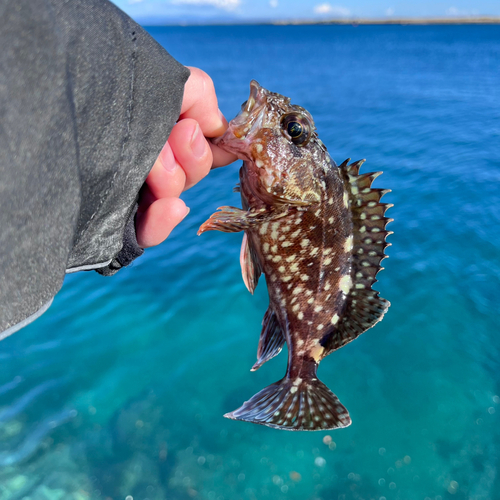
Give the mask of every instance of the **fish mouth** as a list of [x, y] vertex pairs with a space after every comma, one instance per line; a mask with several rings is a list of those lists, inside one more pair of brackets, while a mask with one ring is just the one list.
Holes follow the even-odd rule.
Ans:
[[261, 129], [267, 103], [267, 97], [270, 92], [261, 86], [255, 79], [250, 82], [250, 94], [248, 100], [243, 104], [240, 112], [229, 124], [228, 128], [225, 133], [221, 136], [211, 140], [213, 144], [228, 152], [236, 154], [240, 159], [247, 160], [251, 160], [250, 151], [252, 140], [256, 132]]

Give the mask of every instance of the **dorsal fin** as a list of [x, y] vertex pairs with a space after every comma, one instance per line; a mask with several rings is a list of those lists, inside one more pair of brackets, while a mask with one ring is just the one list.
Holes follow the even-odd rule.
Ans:
[[345, 308], [336, 325], [326, 334], [321, 343], [325, 348], [324, 356], [351, 341], [380, 321], [390, 305], [388, 301], [380, 297], [378, 292], [372, 289], [377, 274], [382, 268], [380, 262], [388, 256], [383, 252], [390, 244], [385, 241], [386, 237], [393, 233], [386, 230], [386, 225], [394, 219], [384, 217], [386, 210], [394, 205], [379, 203], [382, 196], [391, 190], [375, 189], [371, 188], [372, 181], [383, 172], [368, 173], [359, 175], [359, 168], [366, 160], [362, 160], [349, 164], [350, 158], [339, 166], [340, 171], [348, 197], [349, 208], [352, 214], [353, 228], [352, 253], [353, 257], [351, 272], [352, 286], [346, 298]]

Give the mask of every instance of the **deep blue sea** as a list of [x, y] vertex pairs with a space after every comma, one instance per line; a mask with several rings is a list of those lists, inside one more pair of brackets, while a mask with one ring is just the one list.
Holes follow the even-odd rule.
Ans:
[[351, 412], [352, 426], [331, 432], [291, 433], [222, 418], [259, 390], [282, 377], [287, 363], [284, 353], [252, 374], [261, 323], [268, 302], [263, 280], [253, 297], [245, 290], [239, 267], [240, 234], [209, 233], [196, 237], [197, 228], [219, 206], [240, 204], [232, 188], [238, 180], [238, 164], [217, 170], [184, 196], [192, 212], [164, 244], [149, 250], [129, 268], [108, 279], [91, 272], [69, 276], [49, 311], [33, 324], [0, 343], [0, 500], [288, 500], [498, 500], [500, 497], [500, 26], [236, 26], [147, 28], [182, 63], [202, 68], [213, 77], [222, 111], [231, 119], [247, 98], [251, 78], [307, 108], [315, 119], [319, 135], [335, 160], [367, 158], [363, 172], [384, 170], [374, 186], [393, 189], [383, 200], [393, 204], [389, 255], [376, 287], [392, 304], [383, 322], [323, 361], [318, 374]]

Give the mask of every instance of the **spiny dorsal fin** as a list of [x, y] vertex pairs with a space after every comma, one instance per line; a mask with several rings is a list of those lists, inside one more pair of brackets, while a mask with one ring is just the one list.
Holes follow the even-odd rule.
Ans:
[[381, 320], [390, 305], [388, 301], [380, 297], [378, 292], [372, 289], [377, 273], [383, 269], [379, 263], [388, 256], [384, 253], [386, 247], [391, 246], [384, 239], [393, 232], [386, 231], [386, 225], [394, 219], [384, 217], [386, 210], [394, 205], [379, 203], [382, 196], [391, 190], [375, 189], [371, 188], [372, 183], [382, 172], [367, 173], [359, 175], [359, 169], [364, 159], [348, 165], [349, 159], [340, 165], [340, 170], [348, 196], [348, 202], [352, 214], [353, 228], [352, 252], [353, 256], [351, 274], [352, 286], [346, 298], [345, 310], [339, 319], [338, 324], [324, 338], [322, 344], [326, 349], [325, 355], [351, 341]]
[[257, 361], [252, 367], [251, 371], [255, 371], [266, 362], [279, 354], [282, 349], [285, 339], [275, 313], [270, 306], [264, 316], [263, 322], [263, 326], [259, 342], [257, 357]]

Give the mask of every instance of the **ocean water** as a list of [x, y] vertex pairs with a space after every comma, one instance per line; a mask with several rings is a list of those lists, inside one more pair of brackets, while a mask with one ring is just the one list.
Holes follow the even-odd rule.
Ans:
[[393, 500], [500, 499], [500, 469], [500, 26], [242, 26], [148, 28], [152, 35], [183, 64], [201, 67], [213, 77], [223, 112], [231, 119], [247, 97], [249, 80], [257, 79], [263, 86], [286, 95], [313, 113], [320, 136], [335, 160], [367, 158], [363, 171], [385, 171], [374, 185], [394, 190], [383, 199], [393, 204], [389, 255], [376, 287], [392, 304], [383, 322], [323, 361], [318, 374], [350, 411], [353, 422], [349, 428], [328, 432], [290, 433], [222, 418], [259, 390], [282, 377], [286, 364], [285, 353], [251, 374], [267, 297], [263, 280], [253, 297], [244, 288], [239, 267], [240, 234], [207, 233], [197, 238], [197, 227], [220, 205], [239, 205], [238, 195], [231, 191], [238, 178], [238, 165], [217, 170], [184, 196], [192, 212], [163, 245], [149, 250], [129, 268], [108, 279], [91, 272], [69, 276], [49, 311], [33, 324], [0, 343], [0, 500], [126, 500], [286, 500]]

